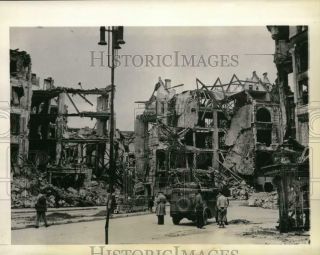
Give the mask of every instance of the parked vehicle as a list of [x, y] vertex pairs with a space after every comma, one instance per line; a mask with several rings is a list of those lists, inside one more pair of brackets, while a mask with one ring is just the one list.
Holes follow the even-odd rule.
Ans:
[[[192, 221], [196, 221], [195, 201], [195, 197], [199, 189], [193, 185], [185, 184], [185, 187], [172, 188], [172, 194], [170, 204], [170, 215], [174, 224], [178, 225], [183, 218], [186, 218]], [[216, 217], [216, 202], [217, 198], [218, 190], [217, 188], [204, 188], [200, 190], [204, 202], [203, 217], [205, 226], [208, 222], [208, 219]]]

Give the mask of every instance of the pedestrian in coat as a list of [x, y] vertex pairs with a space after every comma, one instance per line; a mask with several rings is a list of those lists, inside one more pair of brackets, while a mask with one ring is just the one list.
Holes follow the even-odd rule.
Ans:
[[197, 194], [195, 198], [195, 204], [196, 216], [196, 220], [197, 228], [203, 228], [204, 224], [204, 220], [203, 215], [204, 204], [203, 199], [201, 194], [201, 190], [199, 187]]
[[164, 223], [164, 217], [166, 214], [166, 198], [162, 192], [159, 192], [157, 197], [156, 200], [156, 214], [158, 218], [158, 225], [163, 225]]
[[47, 222], [46, 215], [47, 208], [47, 204], [45, 195], [40, 193], [37, 198], [36, 205], [35, 203], [36, 215], [36, 228], [39, 228], [39, 224], [41, 219], [42, 219], [46, 227], [48, 227], [49, 226]]
[[229, 206], [229, 202], [228, 198], [224, 196], [221, 192], [219, 192], [217, 200], [218, 219], [219, 228], [224, 227], [224, 223], [228, 221], [226, 219], [227, 215], [227, 207]]

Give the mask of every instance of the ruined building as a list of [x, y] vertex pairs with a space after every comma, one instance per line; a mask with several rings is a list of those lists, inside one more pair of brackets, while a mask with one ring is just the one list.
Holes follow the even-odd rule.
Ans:
[[309, 178], [310, 174], [309, 167], [309, 151], [308, 147], [309, 137], [309, 117], [308, 113], [309, 99], [309, 51], [308, 26], [267, 26], [275, 43], [275, 49], [274, 62], [277, 68], [278, 74], [277, 81], [279, 93], [279, 98], [283, 114], [283, 126], [285, 133], [285, 140], [274, 154], [273, 159], [270, 165], [263, 168], [266, 175], [274, 178], [274, 183], [276, 184], [279, 197], [279, 231], [284, 232], [292, 230], [308, 230], [310, 226], [309, 215], [310, 215]]
[[171, 177], [182, 169], [188, 169], [193, 172], [201, 170], [207, 172], [217, 171], [225, 173], [239, 181], [244, 179], [262, 190], [273, 190], [272, 177], [265, 177], [262, 170], [263, 166], [270, 164], [272, 154], [283, 140], [282, 117], [276, 87], [269, 82], [266, 72], [261, 79], [254, 71], [252, 77], [241, 81], [235, 74], [228, 83], [222, 83], [219, 78], [211, 85], [205, 85], [197, 78], [196, 83], [196, 89], [177, 93], [169, 80], [159, 80], [149, 100], [136, 102], [145, 106], [142, 113], [136, 116], [135, 125], [136, 178], [147, 195], [151, 195], [161, 190], [170, 195], [170, 189], [177, 179]]
[[31, 74], [31, 60], [30, 55], [23, 51], [11, 50], [10, 53], [10, 75], [11, 97], [10, 127], [11, 141], [10, 147], [11, 151], [11, 162], [20, 165], [22, 164], [24, 158], [26, 158], [29, 152], [29, 141], [28, 137], [29, 133], [28, 123], [30, 116], [32, 93], [32, 86], [38, 82], [34, 74]]
[[[50, 183], [62, 187], [80, 187], [91, 180], [93, 175], [102, 180], [107, 180], [109, 163], [110, 99], [111, 85], [105, 88], [83, 89], [80, 82], [75, 88], [55, 86], [53, 78], [44, 79], [43, 86], [40, 86], [39, 78], [31, 72], [31, 58], [25, 51], [11, 50], [10, 55], [11, 114], [11, 163], [13, 175], [18, 175], [28, 170], [33, 171], [38, 170], [46, 174]], [[134, 162], [132, 158], [133, 152], [129, 152], [129, 146], [133, 141], [129, 133], [126, 138], [118, 129], [115, 133], [115, 152], [117, 163], [117, 183], [122, 186], [124, 171], [129, 168], [128, 163], [131, 156], [130, 173], [126, 173], [128, 177], [133, 175]], [[95, 121], [95, 128], [69, 128], [67, 119], [73, 117], [89, 118]], [[96, 111], [84, 111], [79, 108], [73, 98], [77, 96], [90, 105], [95, 105], [87, 98], [88, 94], [96, 96]], [[67, 104], [68, 100], [73, 109], [68, 109]]]

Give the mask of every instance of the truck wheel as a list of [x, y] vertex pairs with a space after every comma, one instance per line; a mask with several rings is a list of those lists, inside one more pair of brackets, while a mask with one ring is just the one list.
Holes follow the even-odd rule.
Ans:
[[172, 220], [174, 225], [178, 225], [180, 222], [181, 218], [177, 217], [172, 217]]
[[190, 207], [190, 203], [189, 199], [183, 198], [182, 198], [178, 200], [176, 204], [177, 204], [178, 210], [181, 212], [186, 212], [188, 211]]
[[207, 225], [208, 223], [208, 214], [206, 210], [203, 212], [203, 221], [204, 225]]

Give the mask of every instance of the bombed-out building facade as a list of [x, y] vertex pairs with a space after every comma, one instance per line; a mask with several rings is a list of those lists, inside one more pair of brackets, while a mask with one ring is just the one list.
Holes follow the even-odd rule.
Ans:
[[[195, 89], [176, 94], [175, 90], [176, 86], [172, 86], [170, 80], [163, 81], [159, 79], [149, 100], [137, 102], [144, 105], [144, 111], [136, 116], [135, 125], [136, 138], [135, 142], [136, 162], [136, 176], [147, 194], [153, 194], [161, 190], [170, 196], [171, 185], [175, 185], [178, 179], [173, 176], [183, 168], [193, 172], [202, 171], [211, 172], [218, 171], [238, 180], [245, 180], [256, 187], [256, 189], [269, 191], [273, 190], [272, 177], [265, 177], [262, 167], [272, 163], [272, 154], [282, 142], [284, 137], [282, 123], [282, 118], [277, 85], [271, 84], [266, 73], [259, 77], [257, 73], [253, 72], [250, 78], [242, 80], [235, 75], [226, 83], [217, 78], [213, 85], [207, 85], [198, 79], [196, 79]], [[210, 185], [215, 186], [214, 182]]]
[[277, 81], [279, 89], [279, 97], [283, 114], [283, 125], [285, 136], [284, 141], [274, 154], [272, 164], [263, 167], [267, 177], [273, 177], [279, 196], [279, 228], [281, 232], [286, 232], [292, 230], [309, 230], [310, 224], [310, 209], [309, 184], [310, 186], [309, 153], [308, 145], [309, 141], [309, 115], [308, 111], [309, 107], [309, 51], [308, 26], [267, 26], [275, 45], [274, 62], [278, 72], [277, 77]]
[[[110, 106], [110, 99], [111, 85], [104, 88], [84, 89], [80, 83], [72, 87], [56, 86], [52, 77], [44, 79], [43, 84], [40, 84], [40, 78], [32, 72], [31, 56], [24, 51], [10, 50], [10, 57], [11, 111], [10, 115], [11, 133], [11, 167], [13, 176], [18, 176], [28, 171], [32, 172], [39, 171], [46, 174], [49, 183], [61, 187], [71, 187], [78, 188], [84, 186], [92, 180], [92, 176], [102, 180], [108, 180], [109, 156]], [[115, 153], [117, 165], [116, 174], [117, 178], [116, 183], [120, 185], [133, 186], [134, 164], [135, 164], [133, 146], [133, 132], [123, 132], [115, 128]], [[71, 128], [68, 124], [68, 119], [74, 117], [88, 118], [95, 121], [95, 127]], [[75, 100], [75, 96], [91, 106], [95, 104], [90, 101], [92, 96], [96, 98], [96, 111], [81, 110]], [[73, 108], [68, 110], [68, 103]]]

